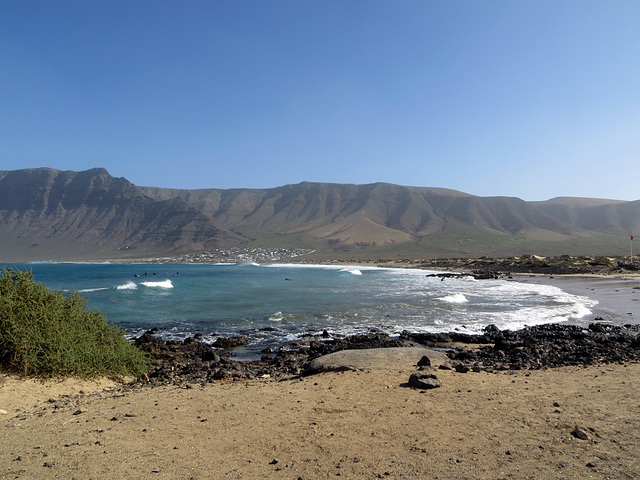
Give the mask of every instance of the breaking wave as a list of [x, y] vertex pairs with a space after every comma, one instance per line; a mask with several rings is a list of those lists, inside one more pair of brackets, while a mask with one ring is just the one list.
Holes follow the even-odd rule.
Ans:
[[454, 303], [456, 304], [467, 303], [468, 301], [467, 297], [464, 294], [460, 293], [456, 293], [454, 294], [448, 295], [444, 297], [437, 298], [437, 300], [448, 303]]
[[358, 269], [352, 268], [343, 268], [338, 271], [348, 273], [354, 275], [362, 275], [362, 271]]
[[173, 288], [173, 284], [171, 280], [168, 279], [163, 281], [147, 282], [141, 282], [142, 285], [146, 287], [155, 288], [163, 288], [168, 289]]

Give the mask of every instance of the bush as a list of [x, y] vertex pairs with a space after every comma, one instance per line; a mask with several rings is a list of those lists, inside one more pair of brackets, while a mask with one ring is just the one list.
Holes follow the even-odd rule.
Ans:
[[148, 369], [145, 355], [125, 339], [123, 330], [108, 323], [104, 315], [98, 311], [85, 310], [86, 302], [78, 293], [71, 293], [65, 296], [60, 292], [52, 292], [45, 285], [34, 282], [31, 271], [3, 269], [0, 279], [0, 365], [7, 371], [25, 376], [34, 376], [44, 378], [73, 376], [86, 378], [103, 376], [117, 378], [130, 375], [138, 377]]

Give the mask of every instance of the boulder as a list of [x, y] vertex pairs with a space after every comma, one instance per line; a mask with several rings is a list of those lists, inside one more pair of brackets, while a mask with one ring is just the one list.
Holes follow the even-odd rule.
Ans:
[[441, 383], [435, 374], [430, 374], [419, 372], [411, 374], [409, 381], [409, 385], [414, 388], [425, 389], [430, 389], [440, 387]]
[[423, 367], [426, 366], [431, 366], [431, 361], [428, 356], [424, 355], [417, 363], [417, 366]]
[[246, 336], [235, 336], [233, 337], [221, 337], [216, 340], [213, 344], [214, 347], [219, 348], [232, 348], [240, 346], [247, 345], [249, 341]]

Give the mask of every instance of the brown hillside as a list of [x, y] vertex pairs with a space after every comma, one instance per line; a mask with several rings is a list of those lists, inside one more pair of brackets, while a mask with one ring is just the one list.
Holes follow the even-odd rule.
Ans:
[[533, 252], [543, 254], [624, 254], [628, 249], [628, 235], [640, 233], [640, 201], [632, 202], [599, 199], [559, 198], [543, 202], [529, 202], [509, 197], [479, 197], [452, 190], [401, 186], [383, 183], [363, 185], [316, 183], [306, 182], [269, 189], [213, 189], [183, 190], [136, 186], [123, 178], [114, 178], [101, 168], [78, 172], [42, 168], [0, 172], [0, 260], [91, 259], [172, 255], [233, 246], [279, 246], [313, 248], [327, 253], [354, 250], [375, 257], [378, 251], [388, 255], [438, 255], [442, 256], [509, 255]]

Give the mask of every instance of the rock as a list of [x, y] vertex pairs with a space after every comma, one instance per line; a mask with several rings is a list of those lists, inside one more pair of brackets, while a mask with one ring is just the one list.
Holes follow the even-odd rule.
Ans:
[[207, 350], [202, 353], [200, 358], [204, 361], [209, 361], [215, 364], [216, 364], [220, 363], [221, 359], [221, 357], [215, 351], [211, 350]]
[[[475, 370], [479, 368], [488, 371], [509, 369], [514, 370], [552, 368], [573, 365], [590, 365], [598, 363], [615, 363], [640, 360], [640, 325], [628, 325], [620, 326], [604, 324], [592, 324], [587, 328], [577, 325], [548, 324], [529, 327], [516, 331], [500, 331], [493, 326], [485, 328], [484, 334], [472, 339], [446, 334], [453, 341], [464, 344], [482, 344], [477, 348], [469, 348], [465, 346], [455, 346], [446, 352], [452, 361], [464, 364]], [[420, 334], [413, 335], [403, 334], [404, 338], [410, 338], [420, 343], [433, 343], [433, 339]]]
[[409, 381], [409, 385], [414, 388], [425, 389], [430, 389], [440, 387], [441, 383], [435, 374], [428, 374], [420, 372], [411, 374]]
[[587, 432], [583, 428], [578, 425], [576, 425], [572, 431], [571, 434], [575, 437], [582, 440], [590, 440], [590, 437]]
[[3, 409], [0, 409], [0, 415], [7, 415], [8, 413], [9, 412]]
[[417, 366], [431, 366], [431, 361], [428, 356], [425, 355], [418, 361]]
[[471, 370], [470, 369], [467, 365], [461, 363], [457, 363], [454, 367], [455, 371], [459, 373], [467, 373]]
[[161, 347], [164, 343], [162, 339], [152, 335], [152, 330], [146, 332], [135, 340], [134, 343], [137, 346], [146, 351], [152, 351], [156, 347]]
[[[308, 366], [309, 372], [354, 370], [367, 369], [398, 369], [416, 364], [425, 354], [425, 349], [420, 347], [396, 347], [390, 348], [350, 349], [337, 351], [311, 360]], [[438, 352], [433, 352], [434, 359], [438, 357]], [[442, 358], [447, 359], [443, 354]]]
[[[313, 362], [320, 357], [344, 350], [370, 351], [377, 348], [402, 347], [420, 348], [415, 343], [437, 346], [443, 342], [455, 342], [455, 346], [448, 343], [446, 351], [437, 351], [441, 358], [428, 353], [432, 368], [449, 369], [496, 372], [508, 370], [546, 369], [564, 366], [615, 363], [640, 361], [640, 325], [614, 325], [593, 323], [587, 327], [575, 325], [551, 324], [528, 327], [518, 331], [500, 330], [492, 324], [486, 327], [481, 335], [464, 334], [457, 332], [430, 334], [414, 334], [404, 331], [397, 339], [376, 331], [361, 335], [318, 340], [302, 340], [284, 345], [257, 361], [235, 361], [229, 349], [247, 342], [246, 337], [219, 338], [217, 345], [225, 349], [216, 349], [195, 337], [186, 342], [176, 341], [165, 341], [157, 337], [159, 330], [151, 330], [135, 342], [139, 348], [151, 354], [152, 359], [148, 374], [140, 380], [149, 385], [168, 384], [181, 385], [188, 383], [201, 385], [221, 379], [239, 379], [262, 378], [267, 375], [274, 379], [315, 373], [320, 370], [312, 367]], [[419, 353], [406, 364], [414, 364], [426, 354]], [[386, 368], [393, 364], [387, 360]]]
[[219, 348], [234, 348], [239, 346], [248, 345], [249, 341], [246, 336], [235, 336], [233, 337], [221, 337], [216, 340], [213, 344], [214, 347]]

